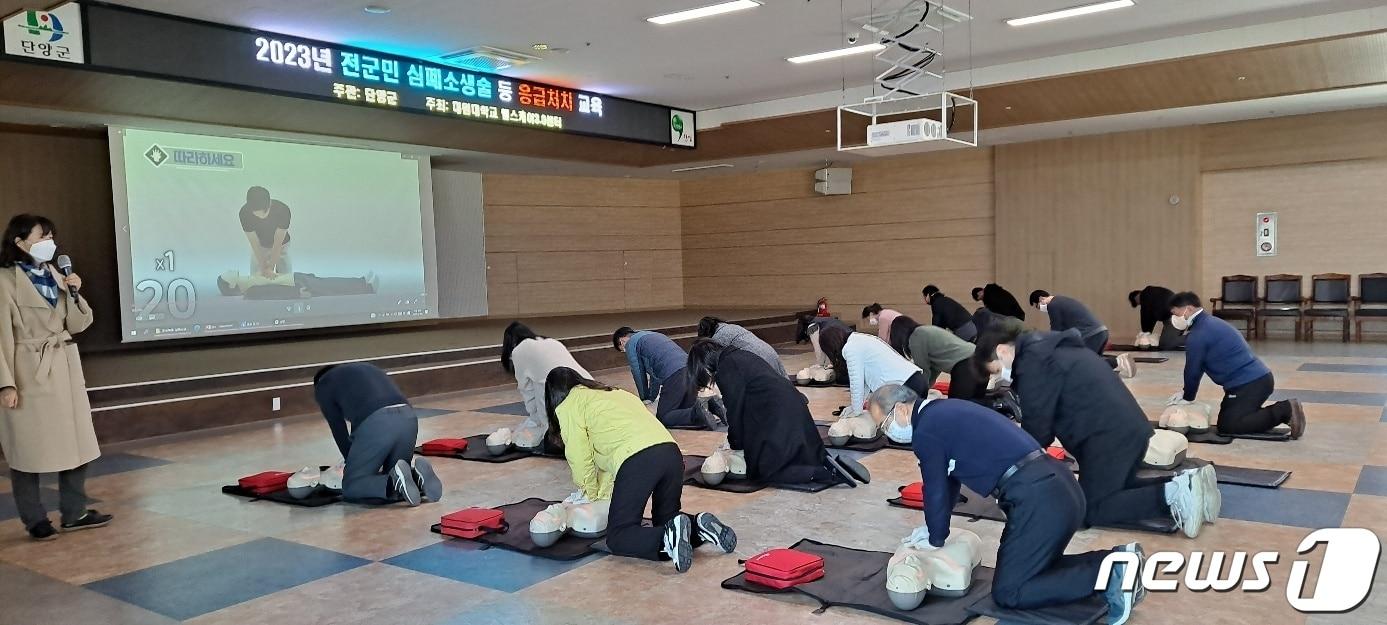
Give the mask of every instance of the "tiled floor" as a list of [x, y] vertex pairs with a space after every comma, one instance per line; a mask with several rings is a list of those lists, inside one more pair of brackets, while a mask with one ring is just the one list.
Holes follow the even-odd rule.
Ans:
[[[739, 554], [721, 557], [700, 549], [693, 571], [679, 576], [668, 565], [600, 555], [563, 564], [442, 538], [427, 529], [441, 514], [469, 506], [494, 506], [534, 496], [560, 500], [572, 490], [565, 462], [533, 458], [500, 465], [442, 460], [434, 463], [446, 487], [444, 502], [411, 509], [400, 505], [372, 508], [344, 504], [308, 509], [222, 496], [219, 487], [246, 473], [333, 462], [336, 449], [320, 420], [309, 418], [113, 448], [92, 469], [88, 491], [118, 518], [109, 528], [64, 536], [52, 543], [29, 542], [14, 517], [7, 479], [0, 483], [0, 625], [54, 623], [245, 625], [290, 623], [462, 625], [739, 623], [792, 624], [883, 623], [885, 619], [839, 608], [813, 616], [814, 606], [802, 599], [758, 597], [720, 590], [717, 583], [739, 571], [738, 559], [806, 537], [888, 552], [921, 521], [919, 513], [885, 506], [898, 486], [919, 479], [913, 455], [896, 449], [856, 455], [873, 472], [874, 482], [857, 489], [836, 488], [815, 495], [772, 489], [745, 495], [685, 488], [684, 509], [713, 511], [740, 531]], [[1280, 551], [1283, 558], [1271, 568], [1273, 587], [1264, 593], [1155, 593], [1137, 611], [1133, 624], [1366, 624], [1387, 622], [1387, 573], [1378, 572], [1377, 593], [1353, 613], [1306, 617], [1290, 609], [1283, 595], [1296, 548], [1311, 528], [1342, 525], [1387, 531], [1387, 346], [1324, 342], [1258, 345], [1286, 395], [1306, 401], [1310, 427], [1304, 439], [1284, 444], [1238, 440], [1227, 446], [1193, 445], [1190, 454], [1226, 465], [1292, 471], [1292, 476], [1280, 490], [1223, 486], [1224, 516], [1197, 540], [1093, 529], [1076, 534], [1071, 551], [1141, 540], [1149, 551]], [[482, 433], [519, 422], [525, 413], [513, 386], [418, 399], [421, 439]], [[1129, 387], [1153, 419], [1179, 383], [1183, 354], [1173, 353], [1169, 362], [1143, 366]], [[826, 420], [847, 398], [846, 389], [804, 389], [817, 418]], [[674, 434], [686, 454], [705, 454], [721, 442], [722, 434], [682, 431]], [[953, 519], [995, 547], [1002, 525]], [[805, 367], [813, 357], [800, 346], [785, 351], [787, 370]], [[632, 388], [625, 369], [599, 372], [604, 382]], [[1217, 404], [1220, 390], [1205, 380], [1200, 399]]]

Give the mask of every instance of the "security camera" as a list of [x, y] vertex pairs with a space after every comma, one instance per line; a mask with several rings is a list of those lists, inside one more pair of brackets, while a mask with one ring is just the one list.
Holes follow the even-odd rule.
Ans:
[[850, 44], [856, 44], [860, 37], [860, 32], [852, 32], [847, 35], [847, 42]]

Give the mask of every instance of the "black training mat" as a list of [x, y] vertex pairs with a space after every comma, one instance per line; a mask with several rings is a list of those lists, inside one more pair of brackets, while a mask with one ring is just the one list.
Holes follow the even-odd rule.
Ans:
[[1267, 432], [1244, 434], [1226, 434], [1222, 435], [1230, 438], [1262, 441], [1281, 442], [1291, 440], [1289, 429], [1279, 427]]
[[972, 613], [997, 619], [999, 625], [1091, 625], [1106, 617], [1108, 612], [1106, 602], [1101, 594], [1096, 594], [1084, 601], [1039, 609], [1023, 610], [1006, 609], [996, 606], [990, 593], [968, 608]]
[[[509, 530], [499, 533], [489, 533], [473, 540], [491, 546], [548, 559], [562, 561], [576, 560], [598, 552], [593, 545], [605, 539], [602, 538], [583, 538], [567, 533], [554, 544], [546, 548], [540, 548], [532, 541], [529, 531], [529, 523], [535, 515], [549, 506], [560, 502], [531, 498], [523, 501], [495, 508], [504, 511]], [[431, 528], [432, 532], [442, 534], [440, 524], [434, 524]], [[459, 540], [470, 540], [455, 537], [447, 536]]]
[[824, 560], [825, 578], [784, 590], [777, 590], [747, 582], [744, 572], [722, 582], [722, 588], [760, 594], [800, 593], [819, 602], [823, 608], [841, 607], [859, 610], [918, 625], [962, 625], [977, 616], [968, 609], [990, 594], [993, 569], [981, 566], [975, 567], [970, 591], [961, 598], [928, 597], [920, 607], [912, 611], [903, 611], [892, 606], [886, 590], [886, 568], [892, 553], [859, 550], [803, 539], [790, 548], [821, 556]]
[[341, 494], [322, 490], [309, 497], [301, 499], [293, 498], [286, 489], [268, 494], [259, 495], [234, 484], [221, 487], [222, 493], [235, 496], [248, 498], [254, 501], [265, 501], [303, 507], [317, 507], [337, 503], [343, 500]]
[[1164, 349], [1157, 347], [1139, 347], [1129, 344], [1110, 344], [1104, 351], [1121, 352], [1156, 352], [1179, 351], [1185, 351], [1185, 347], [1172, 347]]
[[[816, 427], [819, 429], [822, 441], [826, 448], [840, 450], [847, 450], [870, 453], [884, 449], [889, 446], [889, 439], [884, 435], [880, 435], [876, 438], [867, 442], [857, 442], [851, 441], [845, 445], [839, 446], [832, 445], [829, 440], [828, 433], [829, 425], [816, 423]], [[910, 447], [905, 447], [905, 449], [910, 449]]]
[[672, 430], [703, 431], [707, 431], [712, 429], [705, 425], [667, 425], [665, 429]]
[[974, 493], [965, 487], [961, 487], [960, 501], [953, 507], [953, 514], [974, 521], [981, 519], [1002, 522], [1006, 522], [1006, 516], [995, 499]]
[[525, 451], [512, 446], [509, 451], [497, 456], [491, 455], [486, 446], [486, 439], [488, 435], [482, 434], [466, 437], [468, 444], [466, 449], [460, 453], [440, 454], [425, 454], [420, 446], [415, 448], [415, 454], [431, 457], [438, 457], [492, 463], [504, 463], [531, 457], [562, 459], [562, 455], [555, 455]]
[[683, 455], [685, 484], [712, 490], [741, 494], [755, 493], [768, 487], [810, 493], [815, 493], [832, 488], [836, 484], [813, 483], [795, 484], [766, 483], [742, 479], [725, 478], [719, 485], [710, 485], [704, 482], [701, 472], [701, 467], [706, 456]]
[[1218, 483], [1264, 488], [1279, 488], [1291, 475], [1290, 471], [1249, 468], [1227, 465], [1221, 465], [1196, 458], [1187, 458], [1182, 464], [1170, 470], [1144, 469], [1138, 471], [1138, 478], [1163, 477], [1172, 477], [1176, 472], [1209, 464], [1214, 464]]
[[1137, 363], [1152, 364], [1158, 364], [1170, 361], [1168, 357], [1134, 357], [1133, 361]]

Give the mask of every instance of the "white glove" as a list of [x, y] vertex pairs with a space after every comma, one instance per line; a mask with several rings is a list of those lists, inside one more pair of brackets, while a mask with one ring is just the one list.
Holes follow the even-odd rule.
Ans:
[[931, 545], [929, 541], [929, 529], [925, 526], [920, 526], [915, 529], [910, 536], [902, 540], [901, 543], [913, 549], [922, 550], [933, 550], [938, 548]]
[[1181, 404], [1193, 403], [1184, 400], [1184, 391], [1180, 390], [1171, 395], [1168, 399], [1166, 403], [1167, 406]]
[[566, 506], [583, 505], [592, 503], [583, 492], [577, 491], [568, 496], [562, 503]]
[[652, 406], [655, 404], [655, 400], [644, 400], [643, 402], [647, 407]]

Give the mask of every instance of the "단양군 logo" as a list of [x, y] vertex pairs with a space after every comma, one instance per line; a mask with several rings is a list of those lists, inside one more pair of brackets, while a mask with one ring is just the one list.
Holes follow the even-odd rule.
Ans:
[[6, 17], [3, 23], [4, 54], [55, 62], [84, 63], [81, 10], [80, 5], [70, 2], [48, 10], [25, 10]]
[[55, 43], [63, 39], [67, 34], [60, 19], [56, 14], [46, 11], [29, 10], [25, 12], [24, 23], [20, 27], [34, 37], [45, 37], [48, 42]]

